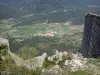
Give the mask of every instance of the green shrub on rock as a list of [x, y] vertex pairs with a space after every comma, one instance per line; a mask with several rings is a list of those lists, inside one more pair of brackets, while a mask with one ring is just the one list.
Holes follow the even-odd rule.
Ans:
[[7, 55], [7, 51], [8, 49], [7, 45], [0, 45], [0, 54], [3, 56]]
[[43, 65], [45, 68], [52, 65], [56, 65], [57, 64], [53, 61], [49, 61], [48, 58], [46, 58], [43, 64]]

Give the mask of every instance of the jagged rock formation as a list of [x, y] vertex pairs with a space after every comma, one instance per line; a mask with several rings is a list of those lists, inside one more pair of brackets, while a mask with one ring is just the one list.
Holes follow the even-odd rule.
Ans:
[[[62, 52], [56, 51], [54, 55], [50, 56], [46, 56], [48, 55], [45, 53], [41, 56], [36, 56], [38, 57], [31, 58], [27, 60], [24, 60], [10, 51], [9, 52], [9, 53], [12, 58], [17, 66], [21, 67], [23, 66], [29, 69], [33, 69], [40, 68], [42, 70], [42, 74], [45, 75], [50, 75], [48, 74], [53, 75], [63, 75], [63, 73], [67, 74], [66, 72], [70, 71], [69, 70], [73, 72], [80, 70], [82, 70], [88, 72], [92, 74], [100, 74], [100, 70], [99, 72], [100, 68], [99, 66], [100, 64], [97, 62], [95, 62], [95, 64], [91, 62], [89, 62], [87, 61], [91, 59], [83, 58], [82, 55], [79, 53], [75, 54], [66, 52]], [[2, 39], [2, 43], [0, 39], [0, 43], [4, 44], [5, 45], [9, 45], [9, 43], [6, 38], [4, 42], [3, 40], [5, 39], [3, 37]], [[47, 67], [44, 66], [44, 61], [47, 65]], [[90, 60], [95, 61], [95, 58], [94, 60], [92, 59]]]
[[45, 60], [47, 56], [47, 53], [45, 53], [41, 56], [39, 56], [26, 60], [25, 61], [25, 65], [23, 66], [26, 66], [28, 68], [33, 68], [31, 69], [40, 68], [42, 67]]
[[10, 54], [17, 66], [22, 66], [26, 67], [30, 69], [41, 68], [42, 67], [45, 60], [47, 56], [47, 54], [45, 53], [41, 56], [36, 56], [38, 57], [31, 58], [27, 60], [24, 60], [18, 56], [11, 52], [10, 53]]
[[18, 67], [19, 66], [24, 66], [28, 68], [32, 68], [33, 69], [38, 67], [42, 67], [43, 63], [44, 62], [46, 57], [47, 57], [47, 54], [45, 53], [41, 56], [37, 56], [37, 57], [26, 60], [24, 60], [15, 54], [10, 51], [9, 42], [7, 39], [3, 38], [0, 37], [0, 45], [7, 45], [8, 49], [8, 52]]
[[100, 57], [100, 16], [95, 14], [88, 13], [87, 15], [86, 13], [85, 20], [84, 31], [83, 35], [82, 46], [82, 53], [84, 57], [94, 57], [95, 58]]

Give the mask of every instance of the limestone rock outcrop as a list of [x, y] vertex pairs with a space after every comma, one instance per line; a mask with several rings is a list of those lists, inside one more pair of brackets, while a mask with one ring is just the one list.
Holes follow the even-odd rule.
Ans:
[[24, 67], [25, 66], [28, 68], [33, 68], [31, 69], [40, 68], [42, 67], [44, 62], [47, 57], [47, 54], [45, 53], [41, 56], [39, 56], [26, 60], [25, 61]]
[[8, 52], [10, 52], [9, 41], [7, 39], [3, 38], [0, 37], [0, 45], [7, 45], [8, 47]]

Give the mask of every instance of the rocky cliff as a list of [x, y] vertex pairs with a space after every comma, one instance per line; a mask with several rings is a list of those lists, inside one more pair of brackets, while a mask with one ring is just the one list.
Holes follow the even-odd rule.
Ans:
[[[36, 69], [38, 68], [42, 70], [41, 74], [44, 75], [44, 74], [46, 75], [50, 74], [51, 75], [66, 75], [69, 71], [73, 72], [80, 71], [78, 70], [87, 71], [85, 72], [95, 75], [93, 74], [97, 75], [95, 74], [100, 74], [100, 67], [99, 67], [100, 65], [98, 61], [99, 60], [93, 59], [91, 59], [83, 58], [81, 54], [79, 53], [75, 54], [66, 52], [62, 52], [56, 51], [54, 55], [50, 56], [49, 56], [45, 53], [41, 56], [39, 56], [25, 60], [24, 60], [18, 56], [13, 53], [9, 50], [9, 53], [13, 60], [14, 60], [14, 64], [15, 64], [20, 67], [25, 67], [29, 69], [29, 70], [32, 69]], [[7, 39], [1, 38], [0, 43], [1, 44], [10, 46], [9, 45], [9, 43]], [[63, 74], [64, 73], [66, 74]]]
[[82, 53], [84, 57], [94, 57], [95, 58], [100, 57], [100, 16], [95, 14], [88, 13], [87, 15], [86, 13], [85, 20], [84, 31], [83, 35], [82, 48]]

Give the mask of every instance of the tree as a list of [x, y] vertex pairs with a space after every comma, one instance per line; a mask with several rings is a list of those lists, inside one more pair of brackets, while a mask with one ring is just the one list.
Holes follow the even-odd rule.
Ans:
[[22, 47], [17, 53], [17, 55], [24, 59], [27, 59], [32, 58], [38, 55], [39, 51], [38, 53], [37, 48], [26, 45], [27, 46]]

